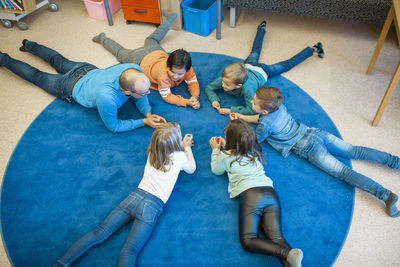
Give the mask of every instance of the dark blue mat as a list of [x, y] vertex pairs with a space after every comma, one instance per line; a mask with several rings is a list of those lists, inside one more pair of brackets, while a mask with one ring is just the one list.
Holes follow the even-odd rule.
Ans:
[[[55, 99], [37, 118], [22, 137], [11, 158], [3, 182], [1, 196], [1, 222], [3, 238], [9, 256], [14, 266], [48, 266], [56, 261], [80, 237], [97, 226], [116, 205], [135, 189], [141, 178], [146, 160], [146, 152], [153, 129], [146, 127], [127, 133], [113, 134], [107, 131], [96, 111]], [[199, 53], [192, 53], [194, 68], [201, 86], [201, 109], [197, 111], [165, 104], [157, 92], [152, 91], [150, 98], [154, 113], [162, 115], [169, 121], [180, 122], [183, 133], [192, 133], [195, 141], [194, 154], [197, 161], [197, 169], [194, 175], [181, 174], [171, 197], [151, 238], [139, 256], [137, 266], [280, 266], [279, 261], [275, 258], [263, 255], [248, 253], [241, 248], [238, 235], [238, 201], [229, 199], [227, 191], [227, 176], [214, 176], [210, 170], [210, 148], [207, 140], [212, 136], [221, 134], [229, 119], [217, 113], [211, 106], [204, 93], [204, 87], [222, 73], [222, 68], [238, 59], [222, 55]], [[301, 248], [304, 252], [304, 266], [329, 266], [334, 262], [345, 240], [352, 218], [354, 191], [352, 187], [334, 179], [293, 155], [284, 159], [268, 145], [263, 143], [264, 150], [267, 154], [266, 172], [273, 180], [281, 201], [284, 236], [292, 246]], [[334, 134], [339, 135], [333, 123], [317, 103], [294, 84], [282, 77], [276, 77], [269, 80], [268, 84], [282, 88], [287, 106], [297, 119], [309, 125], [324, 129]], [[130, 223], [104, 243], [92, 249], [77, 261], [75, 266], [115, 266], [130, 228]], [[132, 102], [127, 102], [120, 111], [120, 118], [141, 118]], [[223, 107], [239, 102], [235, 99], [221, 93]], [[174, 90], [184, 96], [189, 97], [184, 84]]]

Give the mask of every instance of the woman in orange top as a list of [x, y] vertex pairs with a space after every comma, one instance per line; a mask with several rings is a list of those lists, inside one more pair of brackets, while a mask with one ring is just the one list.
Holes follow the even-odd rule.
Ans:
[[[151, 34], [145, 40], [144, 46], [133, 50], [123, 48], [120, 44], [109, 38], [103, 32], [93, 38], [93, 41], [101, 44], [110, 52], [122, 63], [134, 63], [139, 64], [143, 71], [150, 80], [152, 89], [158, 90], [162, 98], [165, 102], [179, 106], [190, 106], [197, 110], [200, 106], [199, 99], [200, 88], [191, 64], [191, 58], [188, 52], [182, 49], [175, 50], [169, 56], [161, 46], [160, 42], [167, 33], [171, 25], [178, 15], [175, 12], [167, 15], [167, 20], [163, 23]], [[191, 98], [186, 99], [179, 95], [174, 95], [170, 89], [178, 85], [183, 81], [186, 81]]]

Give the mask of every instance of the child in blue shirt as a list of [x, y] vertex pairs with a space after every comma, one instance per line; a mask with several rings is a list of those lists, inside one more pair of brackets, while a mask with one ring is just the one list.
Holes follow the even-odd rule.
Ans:
[[[212, 82], [206, 86], [205, 91], [211, 103], [213, 108], [217, 109], [220, 114], [228, 115], [230, 112], [239, 113], [246, 115], [254, 115], [251, 105], [251, 100], [253, 99], [256, 89], [264, 85], [269, 77], [277, 76], [288, 71], [316, 53], [320, 58], [324, 57], [324, 52], [322, 48], [322, 44], [318, 43], [312, 47], [307, 47], [293, 57], [289, 59], [272, 65], [268, 65], [258, 62], [262, 47], [263, 40], [266, 32], [266, 22], [264, 21], [258, 26], [256, 36], [254, 40], [252, 50], [250, 54], [247, 58], [244, 63], [238, 62], [232, 64], [226, 67], [223, 72], [221, 77]], [[216, 91], [222, 88], [226, 92], [231, 95], [245, 99], [245, 106], [233, 106], [229, 108], [221, 108], [220, 101]]]
[[370, 148], [359, 146], [354, 146], [329, 133], [317, 128], [308, 127], [303, 124], [296, 122], [282, 103], [283, 96], [279, 88], [269, 87], [261, 87], [256, 92], [252, 104], [252, 109], [259, 115], [247, 116], [237, 113], [230, 113], [230, 119], [242, 119], [249, 122], [258, 124], [256, 130], [257, 139], [260, 143], [265, 140], [285, 158], [292, 152], [302, 158], [307, 160], [314, 165], [332, 176], [369, 193], [381, 200], [385, 202], [386, 208], [390, 217], [399, 217], [400, 213], [396, 206], [398, 196], [371, 179], [361, 174], [356, 172], [336, 158], [335, 156], [341, 157], [347, 159], [354, 159], [371, 161], [382, 165], [386, 165], [390, 168], [396, 169], [400, 169], [400, 157], [391, 154]]
[[[273, 187], [273, 183], [271, 179], [265, 175], [265, 171], [262, 162], [262, 149], [258, 142], [254, 132], [245, 121], [238, 119], [230, 122], [224, 132], [226, 140], [221, 137], [212, 137], [210, 140], [210, 145], [212, 149], [211, 162], [211, 169], [214, 174], [221, 175], [226, 172], [228, 174], [229, 182], [228, 191], [231, 198], [239, 197], [239, 232], [241, 245], [246, 251], [274, 256], [280, 259], [284, 267], [301, 267], [301, 263], [303, 256], [301, 249], [292, 249], [282, 235], [281, 224], [281, 209], [279, 199]], [[258, 235], [260, 228], [264, 231], [266, 238], [260, 238]]]

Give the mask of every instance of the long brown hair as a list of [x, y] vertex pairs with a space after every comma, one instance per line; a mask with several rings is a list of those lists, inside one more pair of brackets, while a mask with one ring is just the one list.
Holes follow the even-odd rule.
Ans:
[[171, 164], [171, 153], [178, 151], [184, 151], [182, 144], [182, 139], [181, 132], [179, 124], [172, 122], [168, 122], [162, 126], [155, 129], [152, 136], [150, 144], [147, 150], [147, 154], [149, 155], [149, 159], [150, 165], [159, 170], [166, 172], [168, 171], [166, 167]]
[[261, 162], [263, 162], [262, 159], [264, 157], [262, 153], [262, 148], [258, 142], [255, 134], [248, 124], [248, 123], [240, 119], [231, 120], [225, 130], [226, 142], [224, 149], [224, 153], [231, 155], [236, 155], [237, 157], [233, 162], [232, 160], [231, 165], [236, 161], [243, 166], [249, 164], [241, 162], [243, 157], [249, 157], [251, 162], [255, 162], [257, 158]]

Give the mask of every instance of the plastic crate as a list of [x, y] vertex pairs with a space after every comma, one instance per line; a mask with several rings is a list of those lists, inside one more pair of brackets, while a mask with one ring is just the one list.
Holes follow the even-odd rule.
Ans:
[[[84, 4], [90, 17], [101, 20], [107, 20], [107, 16], [105, 8], [104, 1], [102, 0], [84, 0]], [[111, 16], [121, 8], [121, 1], [119, 0], [108, 0]]]
[[[184, 0], [181, 5], [183, 12], [184, 30], [203, 36], [207, 36], [216, 28], [216, 24], [217, 4], [216, 0]], [[223, 1], [221, 0], [221, 21], [223, 21]]]

